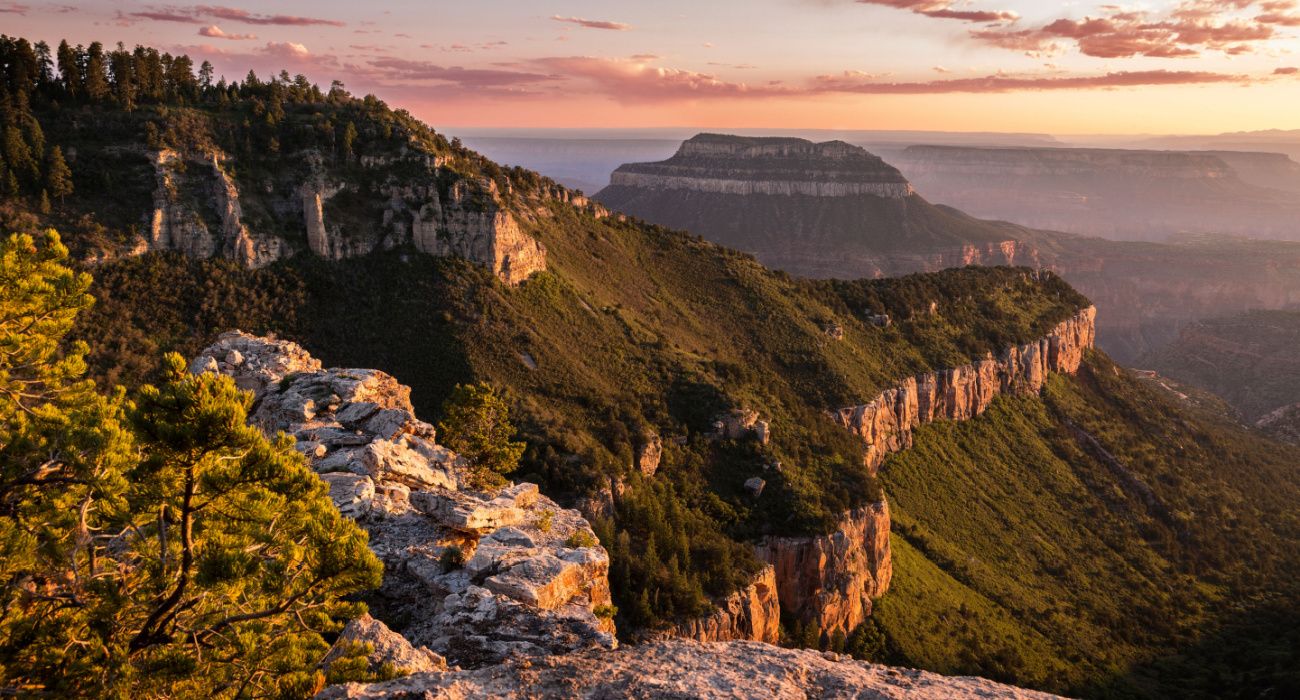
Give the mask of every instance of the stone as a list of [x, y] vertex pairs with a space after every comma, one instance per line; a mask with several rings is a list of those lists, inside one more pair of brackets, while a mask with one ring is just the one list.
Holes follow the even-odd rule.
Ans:
[[692, 641], [664, 639], [601, 653], [587, 653], [545, 657], [516, 657], [505, 662], [475, 669], [416, 674], [380, 683], [330, 686], [316, 696], [317, 700], [460, 700], [468, 698], [495, 698], [501, 700], [567, 700], [571, 698], [687, 698], [702, 700], [805, 700], [810, 698], [882, 700], [1052, 700], [1058, 696], [1018, 688], [975, 677], [947, 677], [929, 672], [883, 666], [836, 656], [832, 660], [819, 651], [782, 648], [749, 640], [704, 644]]
[[757, 498], [761, 495], [765, 487], [766, 483], [762, 478], [757, 477], [753, 477], [744, 481], [744, 487], [746, 490], [752, 497]]
[[329, 485], [331, 498], [341, 513], [350, 518], [357, 519], [367, 514], [370, 510], [371, 504], [376, 494], [374, 481], [370, 477], [348, 473], [335, 472], [320, 475], [322, 479]]
[[669, 635], [704, 642], [713, 642], [739, 640], [751, 640], [777, 644], [780, 640], [780, 608], [774, 567], [766, 564], [750, 585], [715, 602], [715, 609], [705, 616], [675, 623], [669, 631]]
[[662, 440], [658, 434], [650, 433], [644, 436], [643, 441], [637, 446], [636, 467], [645, 477], [652, 477], [656, 473], [661, 461], [663, 450]]
[[347, 623], [333, 646], [320, 663], [327, 670], [333, 662], [345, 655], [350, 644], [367, 644], [373, 649], [367, 656], [368, 666], [371, 672], [390, 670], [402, 675], [446, 671], [448, 667], [445, 659], [427, 648], [413, 646], [403, 637], [390, 629], [382, 622], [375, 619], [368, 614]]

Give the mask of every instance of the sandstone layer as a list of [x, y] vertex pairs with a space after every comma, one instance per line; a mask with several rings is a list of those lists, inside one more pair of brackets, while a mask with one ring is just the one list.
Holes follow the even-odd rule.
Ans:
[[802, 139], [786, 138], [752, 138], [714, 134], [700, 134], [685, 142], [672, 158], [658, 163], [637, 163], [620, 166], [611, 176], [611, 185], [658, 190], [679, 190], [740, 195], [803, 195], [819, 197], [848, 197], [866, 195], [889, 198], [902, 198], [912, 194], [912, 187], [897, 170], [862, 149], [840, 141], [816, 144]]
[[669, 630], [669, 635], [704, 642], [750, 640], [776, 644], [780, 638], [781, 607], [778, 598], [777, 571], [769, 564], [758, 574], [750, 585], [717, 602], [715, 610], [709, 615], [679, 623]]
[[[341, 179], [317, 152], [297, 154], [306, 175], [289, 181], [266, 180], [256, 194], [259, 209], [271, 212], [273, 227], [259, 217], [259, 226], [251, 226], [244, 220], [241, 190], [225, 155], [218, 152], [188, 153], [164, 150], [152, 153], [156, 182], [148, 234], [142, 250], [173, 250], [198, 258], [225, 257], [256, 268], [304, 250], [334, 261], [406, 245], [433, 256], [456, 256], [483, 265], [508, 284], [517, 284], [546, 267], [546, 248], [523, 229], [492, 180], [466, 178], [449, 169], [443, 159], [412, 151], [389, 157], [367, 156], [359, 160], [364, 172], [383, 182], [376, 196], [353, 181]], [[382, 175], [394, 167], [407, 173], [400, 181]]]
[[1044, 337], [1034, 342], [1008, 348], [998, 357], [989, 356], [974, 363], [911, 377], [883, 392], [869, 403], [840, 410], [833, 416], [838, 423], [862, 439], [867, 447], [865, 461], [874, 474], [887, 455], [911, 447], [914, 428], [939, 420], [966, 420], [982, 414], [995, 397], [1004, 394], [1037, 394], [1050, 373], [1075, 373], [1081, 364], [1085, 351], [1094, 346], [1096, 335], [1096, 308], [1088, 307], [1058, 325]]
[[[542, 496], [535, 484], [519, 483], [489, 492], [466, 490], [463, 460], [435, 441], [435, 428], [413, 416], [409, 389], [385, 373], [366, 369], [325, 369], [297, 344], [234, 332], [224, 334], [192, 362], [192, 372], [224, 372], [256, 397], [250, 421], [269, 434], [282, 431], [297, 438], [296, 446], [328, 485], [337, 508], [369, 532], [371, 547], [385, 565], [383, 584], [369, 601], [376, 616], [390, 623], [408, 641], [464, 667], [492, 663], [516, 654], [561, 654], [583, 649], [615, 648], [608, 576], [609, 557], [582, 516]], [[399, 651], [390, 654], [434, 660], [423, 653]]]
[[384, 699], [461, 700], [492, 697], [503, 700], [593, 698], [667, 698], [709, 700], [805, 700], [809, 698], [853, 700], [987, 700], [992, 698], [1047, 700], [1058, 696], [1015, 688], [979, 678], [942, 676], [928, 672], [869, 664], [831, 653], [785, 649], [751, 641], [707, 644], [679, 640], [664, 640], [610, 652], [515, 660], [479, 670], [425, 673], [371, 685], [352, 684], [329, 687], [317, 696], [317, 700], [380, 700]]

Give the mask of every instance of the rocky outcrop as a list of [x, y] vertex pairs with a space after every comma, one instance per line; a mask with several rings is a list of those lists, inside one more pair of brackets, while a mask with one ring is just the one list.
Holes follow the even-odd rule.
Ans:
[[911, 447], [914, 428], [939, 420], [966, 420], [981, 414], [998, 394], [1038, 394], [1049, 374], [1055, 372], [1074, 373], [1080, 365], [1085, 351], [1094, 346], [1096, 331], [1096, 308], [1088, 307], [1055, 327], [1048, 335], [1034, 342], [1008, 348], [998, 357], [989, 356], [971, 364], [912, 377], [885, 391], [870, 403], [841, 409], [832, 416], [838, 423], [862, 439], [867, 447], [865, 461], [874, 474], [887, 455]]
[[1048, 700], [1057, 696], [1016, 688], [977, 678], [941, 676], [933, 673], [875, 665], [828, 652], [786, 649], [754, 642], [702, 644], [683, 640], [663, 640], [607, 653], [588, 653], [548, 658], [520, 659], [478, 670], [418, 674], [391, 681], [367, 685], [352, 684], [329, 687], [317, 696], [318, 700], [365, 700], [497, 698], [503, 700], [566, 700], [573, 698], [689, 698], [704, 700], [803, 700], [807, 698], [941, 700], [985, 700], [994, 699]]
[[295, 343], [232, 332], [223, 335], [192, 362], [191, 371], [225, 373], [256, 397], [249, 421], [270, 434], [281, 430], [297, 439], [296, 445], [327, 484], [339, 510], [356, 521], [370, 534], [370, 545], [385, 565], [383, 584], [370, 600], [372, 612], [395, 627], [406, 640], [464, 666], [494, 663], [513, 654], [560, 654], [585, 649], [615, 648], [608, 577], [609, 558], [584, 518], [539, 494], [536, 485], [523, 483], [488, 492], [466, 491], [462, 460], [435, 441], [435, 428], [413, 416], [409, 389], [381, 371], [359, 369], [326, 369]]
[[772, 565], [764, 567], [749, 586], [733, 593], [716, 603], [715, 609], [708, 615], [678, 623], [669, 630], [668, 635], [704, 642], [743, 640], [761, 641], [776, 644], [780, 638], [780, 619], [781, 609], [778, 599], [776, 572]]
[[872, 600], [886, 593], [892, 578], [892, 560], [889, 537], [890, 521], [888, 505], [883, 501], [852, 510], [842, 515], [833, 532], [828, 535], [768, 538], [755, 548], [758, 557], [771, 565], [775, 574], [779, 604], [782, 611], [802, 624], [815, 624], [826, 640], [839, 632], [846, 635], [863, 622], [872, 611]]
[[321, 666], [327, 669], [335, 662], [360, 645], [368, 647], [367, 659], [369, 671], [376, 673], [388, 672], [402, 675], [448, 670], [446, 660], [426, 648], [412, 646], [410, 642], [368, 614], [364, 614], [359, 618], [348, 622], [340, 634], [339, 639], [322, 661]]
[[[546, 267], [546, 247], [523, 229], [491, 180], [466, 178], [447, 169], [444, 159], [424, 157], [413, 150], [392, 158], [369, 157], [363, 164], [368, 171], [391, 167], [405, 173], [403, 179], [387, 175], [376, 199], [367, 187], [337, 179], [320, 154], [310, 150], [296, 155], [307, 173], [290, 183], [270, 179], [258, 184], [259, 211], [271, 213], [277, 225], [275, 232], [252, 230], [244, 220], [240, 189], [220, 152], [182, 153], [166, 149], [151, 153], [156, 182], [148, 234], [141, 250], [173, 250], [198, 258], [226, 257], [249, 267], [260, 267], [303, 250], [327, 259], [338, 260], [405, 245], [434, 256], [457, 256], [487, 267], [504, 282], [515, 286]], [[570, 198], [566, 190], [564, 202], [601, 217], [608, 212], [582, 198]], [[424, 177], [411, 178], [410, 171], [425, 168]], [[335, 204], [338, 197], [347, 192], [347, 204]], [[301, 237], [283, 235], [300, 229]]]
[[671, 159], [657, 163], [622, 164], [611, 176], [610, 185], [655, 190], [675, 190], [740, 195], [803, 195], [817, 197], [846, 197], [866, 195], [885, 198], [903, 198], [913, 193], [911, 186], [896, 169], [858, 147], [839, 141], [818, 144], [795, 138], [754, 138], [701, 133], [685, 142]]

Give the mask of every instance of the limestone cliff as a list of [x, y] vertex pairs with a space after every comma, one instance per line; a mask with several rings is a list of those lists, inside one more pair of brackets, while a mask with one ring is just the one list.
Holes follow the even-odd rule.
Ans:
[[539, 494], [536, 484], [520, 483], [486, 493], [465, 490], [462, 461], [435, 441], [434, 427], [414, 417], [408, 388], [383, 372], [360, 369], [326, 369], [296, 344], [237, 333], [224, 334], [192, 363], [192, 372], [219, 372], [232, 376], [240, 387], [254, 392], [256, 402], [249, 421], [270, 434], [281, 430], [297, 439], [296, 446], [328, 485], [337, 508], [368, 531], [372, 548], [385, 565], [382, 588], [370, 597], [371, 609], [411, 642], [463, 666], [493, 663], [516, 654], [554, 654], [615, 647], [608, 576], [609, 558], [584, 518]]
[[908, 378], [868, 403], [842, 409], [833, 416], [838, 423], [863, 439], [867, 449], [865, 459], [873, 474], [889, 454], [911, 447], [914, 428], [939, 420], [966, 420], [981, 414], [998, 394], [1038, 394], [1048, 375], [1054, 372], [1071, 373], [1077, 371], [1085, 351], [1094, 346], [1096, 333], [1096, 308], [1089, 307], [1056, 326], [1049, 334], [1035, 342], [1008, 348], [997, 358], [990, 356], [971, 364]]
[[815, 144], [802, 139], [784, 138], [752, 138], [711, 134], [700, 134], [684, 143], [673, 157], [663, 162], [627, 164], [619, 167], [611, 176], [611, 185], [658, 190], [679, 190], [740, 195], [804, 195], [816, 197], [846, 197], [866, 195], [888, 198], [903, 198], [913, 193], [911, 186], [896, 169], [862, 149], [840, 141]]
[[776, 569], [770, 565], [764, 567], [749, 586], [733, 593], [717, 603], [714, 611], [703, 617], [680, 622], [668, 631], [668, 635], [704, 642], [751, 640], [776, 644], [780, 639], [780, 620], [781, 608], [778, 599], [778, 586]]
[[611, 184], [595, 197], [611, 208], [663, 225], [686, 229], [717, 242], [755, 255], [762, 263], [804, 276], [853, 278], [896, 275], [973, 264], [1034, 264], [1033, 251], [1020, 245], [1005, 229], [933, 206], [918, 196], [901, 172], [864, 149], [841, 142], [816, 143], [792, 138], [755, 138], [702, 134], [684, 142], [673, 157], [661, 162], [624, 164], [611, 175]]
[[[383, 182], [376, 194], [328, 167], [319, 153], [308, 151], [297, 155], [306, 175], [296, 179], [266, 179], [255, 195], [259, 210], [273, 215], [252, 226], [245, 220], [239, 180], [229, 174], [234, 160], [217, 151], [182, 153], [167, 149], [152, 153], [156, 181], [148, 235], [141, 250], [175, 250], [196, 258], [226, 257], [249, 267], [259, 267], [304, 250], [333, 261], [405, 245], [434, 256], [457, 256], [483, 265], [508, 284], [518, 284], [546, 266], [545, 247], [524, 230], [492, 180], [466, 178], [449, 169], [442, 160], [410, 152], [391, 158], [368, 157], [359, 162], [364, 173]], [[548, 191], [540, 192], [539, 200], [554, 196]]]
[[779, 603], [782, 611], [804, 624], [815, 624], [826, 640], [838, 632], [846, 635], [863, 622], [871, 612], [872, 600], [886, 593], [892, 577], [892, 561], [889, 538], [890, 524], [888, 505], [883, 500], [843, 514], [831, 535], [768, 538], [756, 548], [760, 558], [768, 562], [775, 570]]

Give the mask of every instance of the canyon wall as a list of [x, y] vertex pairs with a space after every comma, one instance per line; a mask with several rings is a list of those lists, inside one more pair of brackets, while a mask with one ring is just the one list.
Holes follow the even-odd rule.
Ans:
[[704, 642], [751, 640], [776, 644], [780, 639], [780, 605], [778, 599], [777, 570], [769, 564], [759, 573], [748, 587], [733, 593], [717, 603], [715, 610], [707, 616], [679, 622], [668, 631], [668, 636], [684, 638]]
[[611, 185], [656, 190], [682, 190], [722, 194], [833, 197], [871, 196], [899, 199], [913, 194], [911, 186], [896, 169], [860, 148], [838, 141], [817, 144], [800, 139], [778, 138], [751, 138], [710, 134], [701, 134], [683, 143], [673, 158], [657, 163], [637, 163], [621, 165], [611, 176]]
[[842, 409], [833, 415], [838, 423], [863, 440], [867, 448], [865, 458], [868, 468], [875, 474], [887, 455], [911, 447], [913, 430], [922, 425], [941, 420], [963, 421], [980, 415], [997, 396], [1004, 394], [1037, 394], [1050, 373], [1074, 373], [1080, 365], [1085, 351], [1094, 346], [1096, 335], [1096, 308], [1089, 307], [1057, 325], [1047, 336], [1033, 342], [1008, 348], [997, 359], [991, 355], [974, 363], [911, 377], [886, 390], [869, 403]]
[[[225, 155], [216, 152], [183, 154], [170, 150], [152, 152], [156, 180], [148, 236], [138, 250], [173, 250], [199, 258], [224, 257], [257, 268], [304, 250], [321, 257], [337, 260], [407, 245], [430, 255], [460, 257], [485, 266], [506, 283], [516, 285], [547, 266], [545, 246], [523, 230], [492, 180], [464, 178], [450, 171], [440, 159], [412, 153], [391, 158], [367, 157], [360, 160], [362, 170], [384, 182], [376, 196], [369, 189], [336, 176], [315, 151], [298, 155], [308, 174], [291, 182], [267, 180], [255, 194], [243, 194], [228, 170]], [[272, 214], [274, 232], [264, 224], [250, 227], [244, 219], [242, 200], [250, 196], [258, 202], [257, 210]], [[424, 177], [398, 180], [384, 174], [390, 169], [413, 170], [424, 169]]]

